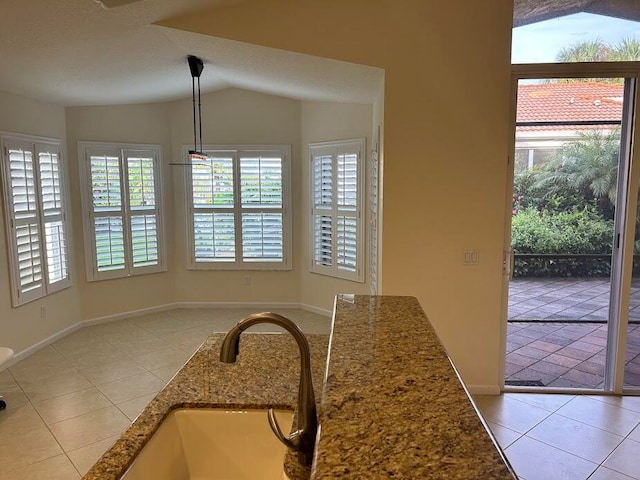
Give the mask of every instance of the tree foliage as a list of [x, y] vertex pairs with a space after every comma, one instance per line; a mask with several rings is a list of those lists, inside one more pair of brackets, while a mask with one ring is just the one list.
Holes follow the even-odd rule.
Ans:
[[[541, 212], [530, 206], [518, 213], [512, 220], [512, 248], [518, 253], [555, 254], [611, 254], [614, 225], [613, 220], [606, 220], [593, 209], [588, 207], [581, 211], [551, 213], [547, 211]], [[540, 257], [536, 258], [517, 258], [514, 265], [514, 276], [558, 276], [567, 277], [576, 276], [587, 277], [609, 274], [610, 266], [606, 258], [552, 258]]]
[[516, 174], [514, 186], [514, 199], [517, 203], [516, 208], [534, 207], [540, 211], [558, 212], [582, 210], [586, 207], [593, 207], [606, 219], [613, 219], [615, 202], [617, 191], [617, 179], [620, 135], [619, 128], [609, 132], [591, 130], [580, 134], [578, 139], [564, 144], [555, 156], [546, 164]]
[[577, 140], [566, 143], [562, 146], [558, 155], [539, 171], [534, 186], [544, 192], [547, 197], [552, 197], [556, 195], [567, 196], [568, 191], [573, 199], [577, 196], [584, 199], [584, 204], [595, 202], [603, 216], [613, 219], [613, 209], [616, 197], [620, 134], [618, 129], [608, 132], [597, 130], [592, 130], [581, 134]]
[[[620, 134], [618, 129], [608, 132], [596, 130], [584, 132], [574, 141], [566, 143], [548, 163], [515, 174], [512, 232], [512, 248], [518, 253], [557, 254], [611, 254], [618, 165]], [[516, 260], [513, 273], [517, 276], [589, 276], [608, 274], [609, 264], [606, 259], [571, 259], [527, 258]]]
[[[633, 61], [640, 61], [640, 39], [633, 37], [626, 37], [615, 44], [606, 44], [599, 38], [576, 43], [570, 45], [560, 50], [556, 56], [556, 61], [566, 63], [595, 62], [610, 62]], [[616, 83], [621, 83], [624, 79], [616, 78], [611, 79], [595, 78], [571, 78], [569, 79], [556, 79], [550, 81], [559, 83], [570, 82], [590, 82], [594, 81]]]
[[567, 47], [562, 48], [556, 57], [556, 61], [569, 63], [582, 62], [600, 62], [609, 61], [611, 56], [612, 48], [603, 42], [601, 39], [598, 38], [593, 40], [589, 40], [573, 44]]

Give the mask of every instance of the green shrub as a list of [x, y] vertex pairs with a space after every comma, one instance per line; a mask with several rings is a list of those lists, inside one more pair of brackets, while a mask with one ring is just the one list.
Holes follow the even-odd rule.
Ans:
[[[536, 208], [530, 207], [518, 211], [512, 218], [512, 248], [515, 253], [558, 254], [610, 254], [614, 230], [614, 222], [603, 218], [591, 208], [587, 207], [581, 211], [550, 213], [546, 211], [539, 212]], [[585, 277], [608, 275], [610, 270], [609, 259], [543, 259], [531, 258], [527, 259], [517, 259], [514, 263], [514, 277], [532, 276]]]

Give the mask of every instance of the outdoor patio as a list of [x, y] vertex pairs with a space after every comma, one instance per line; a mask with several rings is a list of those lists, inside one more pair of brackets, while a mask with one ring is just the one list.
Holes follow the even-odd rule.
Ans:
[[[507, 385], [583, 388], [601, 388], [604, 380], [605, 355], [609, 293], [609, 281], [604, 279], [535, 278], [531, 279], [513, 279], [510, 284], [506, 365], [505, 372]], [[626, 357], [625, 386], [640, 386], [640, 278], [632, 286]]]

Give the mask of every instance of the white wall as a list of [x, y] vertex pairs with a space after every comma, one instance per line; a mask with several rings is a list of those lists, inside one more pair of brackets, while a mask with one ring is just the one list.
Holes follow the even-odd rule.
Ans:
[[[65, 290], [16, 308], [11, 307], [10, 283], [4, 217], [2, 214], [0, 223], [0, 346], [8, 346], [18, 353], [73, 325], [80, 320], [77, 278], [72, 278], [74, 286]], [[62, 107], [0, 92], [0, 131], [56, 138], [63, 142], [63, 157], [64, 159], [65, 127], [65, 113]], [[41, 317], [41, 308], [44, 308], [44, 318]]]
[[[310, 143], [361, 138], [366, 138], [365, 157], [365, 170], [370, 157], [372, 142], [373, 105], [328, 103], [304, 101], [302, 105], [301, 132], [303, 149], [302, 176], [301, 183], [304, 208], [308, 212], [311, 206], [309, 177], [310, 173], [310, 165], [308, 149]], [[364, 262], [366, 282], [362, 283], [338, 279], [310, 272], [311, 239], [309, 237], [309, 215], [304, 215], [303, 221], [299, 223], [299, 230], [296, 237], [299, 245], [304, 245], [298, 262], [301, 266], [301, 303], [331, 311], [335, 295], [341, 293], [368, 294], [370, 290], [368, 260]], [[363, 215], [364, 237], [366, 241], [365, 252], [369, 251], [367, 216], [365, 207]], [[368, 183], [368, 176], [365, 180], [365, 193]], [[368, 198], [365, 194], [365, 206], [368, 205]]]
[[[169, 127], [167, 108], [166, 104], [141, 104], [131, 105], [84, 107], [70, 107], [66, 109], [66, 114], [71, 185], [71, 195], [73, 208], [76, 269], [80, 295], [81, 315], [84, 320], [171, 303], [174, 301], [174, 286], [171, 271], [173, 264], [169, 258], [169, 272], [165, 272], [121, 279], [93, 282], [86, 282], [81, 201], [79, 183], [79, 170], [77, 158], [77, 141], [91, 141], [159, 144], [163, 146], [165, 164], [170, 160]], [[171, 185], [167, 167], [163, 172], [163, 192], [166, 221], [167, 244], [170, 249], [173, 242], [173, 208]]]
[[[302, 212], [299, 200], [301, 193], [300, 102], [292, 99], [233, 88], [202, 95], [203, 144], [284, 144], [292, 146], [292, 220], [294, 226], [300, 224]], [[289, 271], [202, 271], [186, 270], [187, 261], [184, 178], [186, 168], [175, 166], [170, 168], [174, 188], [175, 224], [174, 268], [176, 300], [184, 302], [273, 302], [279, 303], [298, 302], [300, 294], [299, 276], [300, 266], [298, 261], [300, 245], [298, 241], [293, 244], [293, 269]], [[170, 122], [172, 153], [174, 159], [180, 159], [183, 145], [193, 145], [192, 104], [190, 98], [181, 101], [170, 104]], [[246, 277], [250, 277], [250, 285], [245, 284]]]

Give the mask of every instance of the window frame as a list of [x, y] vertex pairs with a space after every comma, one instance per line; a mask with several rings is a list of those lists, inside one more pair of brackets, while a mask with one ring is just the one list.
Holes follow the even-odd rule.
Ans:
[[[363, 212], [365, 197], [366, 138], [361, 138], [335, 141], [315, 142], [309, 144], [309, 200], [310, 204], [309, 233], [310, 243], [309, 272], [360, 283], [365, 283], [365, 226], [363, 222]], [[340, 153], [357, 153], [356, 194], [356, 205], [354, 214], [348, 214], [346, 209], [342, 211], [337, 202], [335, 187], [337, 183], [337, 158]], [[337, 218], [341, 216], [350, 216], [356, 218], [356, 258], [354, 271], [349, 271], [342, 267], [337, 260], [338, 252]], [[331, 205], [320, 206], [315, 203], [316, 183], [314, 163], [317, 156], [325, 156], [330, 155], [332, 160]], [[315, 219], [318, 215], [331, 217], [331, 265], [321, 265], [316, 260], [316, 228]]]
[[[2, 146], [2, 184], [4, 213], [12, 302], [13, 308], [56, 293], [72, 286], [72, 249], [68, 217], [69, 199], [68, 186], [62, 141], [54, 138], [5, 132], [0, 132], [0, 142]], [[22, 148], [31, 152], [31, 161], [33, 166], [35, 202], [33, 217], [37, 226], [38, 247], [41, 269], [41, 285], [24, 291], [20, 281], [19, 250], [17, 235], [17, 224], [26, 219], [17, 219], [14, 210], [14, 199], [9, 152], [10, 147]], [[42, 167], [38, 159], [43, 150], [55, 151], [57, 158], [57, 179], [60, 190], [59, 196], [60, 208], [47, 209], [43, 206], [44, 198], [42, 180]], [[53, 222], [61, 223], [62, 240], [57, 242], [57, 248], [63, 250], [60, 270], [64, 272], [60, 280], [51, 281], [50, 254], [47, 247], [46, 225]], [[46, 213], [56, 209], [57, 213]]]
[[[165, 228], [162, 168], [162, 146], [154, 144], [138, 144], [107, 142], [78, 141], [78, 160], [80, 175], [80, 182], [84, 247], [85, 251], [85, 269], [87, 281], [91, 282], [158, 273], [167, 271], [166, 233]], [[156, 218], [157, 264], [147, 266], [133, 266], [133, 253], [131, 217], [136, 214], [130, 203], [129, 176], [126, 172], [126, 161], [132, 152], [142, 152], [153, 157], [154, 209], [148, 209]], [[90, 159], [92, 154], [113, 156], [118, 158], [120, 197], [120, 210], [97, 214], [93, 207], [92, 186]], [[118, 269], [99, 271], [97, 263], [97, 252], [94, 225], [95, 218], [105, 218], [111, 216], [122, 217], [124, 260], [124, 268]]]
[[[192, 167], [188, 164], [185, 169], [184, 182], [186, 202], [187, 268], [191, 270], [239, 271], [285, 271], [292, 270], [292, 237], [293, 233], [291, 215], [291, 146], [283, 144], [208, 144], [201, 147], [203, 154], [218, 152], [231, 155], [232, 159], [234, 203], [232, 208], [228, 208], [229, 213], [233, 212], [234, 218], [234, 230], [235, 260], [231, 261], [197, 261], [194, 228], [194, 215], [196, 211], [194, 204]], [[282, 211], [282, 261], [244, 261], [242, 254], [242, 211], [251, 211], [251, 208], [243, 207], [241, 203], [240, 186], [240, 160], [243, 153], [255, 155], [275, 152], [282, 157], [281, 170], [282, 189], [281, 194], [282, 203], [281, 207], [273, 209]], [[183, 144], [183, 158], [189, 158], [189, 147]]]

